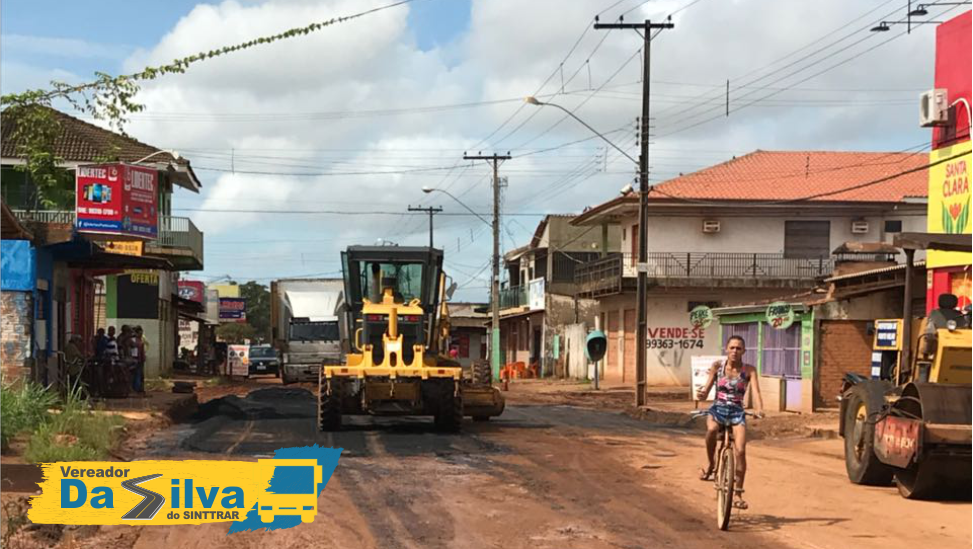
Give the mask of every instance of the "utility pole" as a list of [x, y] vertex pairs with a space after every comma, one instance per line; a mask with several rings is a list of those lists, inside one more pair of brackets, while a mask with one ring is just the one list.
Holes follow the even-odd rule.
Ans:
[[408, 205], [408, 211], [413, 212], [426, 212], [429, 216], [429, 247], [434, 248], [434, 240], [433, 236], [434, 230], [434, 221], [433, 219], [435, 214], [443, 211], [441, 207], [413, 207]]
[[626, 29], [640, 31], [644, 42], [643, 53], [643, 95], [640, 134], [641, 152], [639, 158], [639, 244], [637, 270], [637, 323], [636, 346], [636, 381], [635, 402], [636, 406], [644, 406], [646, 399], [647, 354], [647, 304], [646, 300], [647, 282], [647, 199], [649, 191], [648, 173], [649, 159], [650, 84], [650, 68], [652, 32], [675, 28], [670, 18], [664, 23], [653, 23], [649, 20], [639, 23], [625, 23], [620, 19], [618, 23], [600, 24], [596, 16], [595, 29]]
[[493, 379], [499, 379], [500, 367], [500, 341], [499, 310], [500, 300], [499, 291], [500, 267], [499, 263], [500, 237], [499, 209], [500, 193], [500, 182], [498, 174], [498, 169], [500, 161], [512, 159], [509, 153], [505, 155], [468, 155], [464, 153], [464, 160], [485, 160], [493, 164], [493, 217], [492, 221], [493, 243], [493, 266], [491, 292], [492, 325], [491, 342], [491, 366]]

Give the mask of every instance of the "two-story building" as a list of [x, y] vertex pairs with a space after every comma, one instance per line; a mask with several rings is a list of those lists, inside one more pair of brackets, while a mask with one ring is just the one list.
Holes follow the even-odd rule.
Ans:
[[[51, 109], [59, 127], [53, 153], [58, 160], [58, 184], [42, 188], [18, 167], [24, 164], [24, 151], [17, 133], [18, 115], [8, 109], [2, 114], [0, 156], [3, 204], [32, 239], [3, 239], [3, 277], [18, 272], [22, 283], [16, 290], [30, 295], [29, 304], [21, 307], [8, 320], [28, 334], [29, 350], [1, 367], [8, 376], [29, 374], [40, 381], [55, 381], [59, 372], [57, 356], [72, 335], [81, 335], [87, 354], [93, 353], [93, 337], [98, 327], [140, 325], [147, 339], [146, 376], [155, 376], [170, 369], [175, 356], [177, 319], [180, 309], [176, 288], [177, 272], [203, 269], [203, 235], [188, 218], [171, 216], [171, 195], [177, 186], [196, 193], [202, 187], [187, 159]], [[102, 166], [113, 182], [103, 183], [79, 181], [79, 169], [93, 165]], [[81, 212], [83, 202], [99, 205]], [[119, 220], [109, 220], [108, 207]]]
[[[648, 257], [644, 265], [638, 265], [638, 194], [630, 192], [592, 208], [573, 219], [576, 227], [620, 226], [622, 251], [576, 267], [579, 296], [598, 299], [598, 313], [610, 344], [603, 366], [606, 382], [634, 385], [636, 376], [636, 276], [641, 267], [647, 274], [647, 384], [659, 386], [689, 386], [692, 356], [719, 356], [723, 349], [717, 325], [709, 326], [707, 310], [757, 302], [807, 291], [834, 271], [834, 249], [846, 254], [859, 251], [854, 242], [890, 242], [896, 232], [924, 230], [926, 221], [926, 174], [920, 169], [926, 162], [925, 154], [836, 152], [759, 151], [653, 186], [648, 195]], [[789, 355], [779, 360], [768, 360], [763, 375], [800, 378], [799, 362]], [[780, 348], [798, 352], [801, 322], [772, 335]], [[895, 255], [879, 249], [871, 258], [855, 254], [869, 265], [895, 260]], [[689, 317], [694, 308], [698, 313], [694, 324]]]
[[504, 266], [507, 277], [500, 294], [501, 310], [500, 328], [503, 362], [508, 363], [520, 362], [534, 367], [539, 375], [568, 375], [560, 352], [563, 346], [565, 326], [581, 323], [593, 325], [595, 301], [578, 296], [575, 274], [577, 267], [620, 250], [620, 229], [616, 226], [581, 227], [572, 225], [575, 215], [548, 215], [538, 224], [529, 244], [505, 253]]

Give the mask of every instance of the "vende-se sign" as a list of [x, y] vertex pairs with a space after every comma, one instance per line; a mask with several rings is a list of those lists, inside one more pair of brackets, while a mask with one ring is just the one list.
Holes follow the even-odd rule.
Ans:
[[78, 166], [76, 173], [76, 225], [78, 232], [95, 234], [118, 235], [148, 240], [155, 239], [158, 233], [158, 175], [155, 169], [118, 163]]

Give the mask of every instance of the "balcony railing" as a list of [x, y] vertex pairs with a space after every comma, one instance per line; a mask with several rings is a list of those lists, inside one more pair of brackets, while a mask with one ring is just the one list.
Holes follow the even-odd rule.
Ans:
[[[158, 219], [158, 235], [156, 239], [145, 244], [149, 247], [176, 249], [186, 252], [178, 255], [189, 255], [202, 266], [203, 259], [203, 234], [189, 218], [160, 215]], [[21, 221], [48, 224], [60, 224], [75, 225], [75, 212], [60, 210], [13, 210], [14, 215]], [[167, 255], [163, 249], [162, 255]]]
[[[812, 283], [816, 278], [830, 274], [833, 270], [833, 260], [829, 258], [787, 258], [783, 254], [755, 253], [652, 252], [647, 255], [646, 270], [648, 279], [654, 283], [664, 285], [668, 284], [709, 285], [709, 281], [731, 282], [738, 286], [761, 286], [769, 283], [798, 282]], [[596, 296], [622, 292], [627, 280], [637, 276], [636, 262], [631, 254], [611, 254], [607, 257], [598, 259], [577, 267], [575, 280], [581, 294]]]
[[527, 286], [514, 286], [500, 290], [500, 308], [502, 309], [526, 306], [529, 304], [529, 294]]

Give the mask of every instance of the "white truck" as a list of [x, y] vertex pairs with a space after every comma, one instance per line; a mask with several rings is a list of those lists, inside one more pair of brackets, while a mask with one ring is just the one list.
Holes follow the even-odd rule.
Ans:
[[281, 358], [281, 379], [284, 384], [300, 381], [316, 381], [322, 364], [341, 364], [344, 357], [342, 345], [346, 331], [341, 311], [343, 306], [343, 279], [284, 279], [271, 282], [271, 318], [273, 343]]

